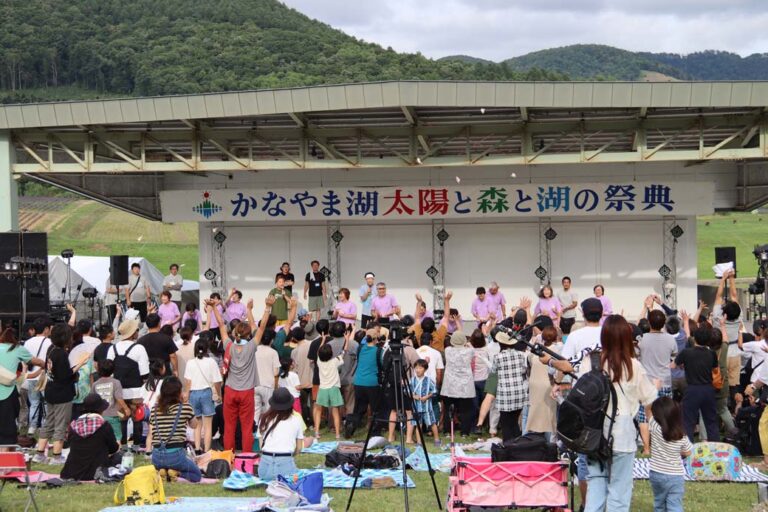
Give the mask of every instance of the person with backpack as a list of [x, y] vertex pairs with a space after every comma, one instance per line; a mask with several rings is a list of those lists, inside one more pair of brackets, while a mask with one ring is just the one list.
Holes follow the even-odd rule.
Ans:
[[[112, 344], [107, 352], [106, 358], [113, 361], [114, 365], [113, 377], [119, 381], [123, 389], [123, 398], [130, 408], [132, 416], [138, 408], [142, 406], [142, 386], [150, 372], [149, 359], [143, 346], [137, 343], [139, 326], [139, 321], [135, 319], [123, 321], [118, 328], [118, 341]], [[134, 421], [134, 438], [142, 438], [141, 422]], [[124, 418], [122, 422], [122, 429], [124, 433], [121, 440], [124, 445], [127, 440], [127, 424], [128, 418]]]
[[357, 365], [354, 375], [353, 381], [355, 396], [355, 405], [352, 414], [346, 419], [344, 435], [347, 439], [352, 437], [355, 431], [360, 425], [362, 417], [370, 406], [372, 422], [379, 408], [382, 392], [380, 384], [380, 374], [382, 369], [383, 355], [383, 349], [378, 345], [379, 327], [368, 328], [364, 338], [360, 341], [357, 351]]
[[181, 382], [178, 378], [171, 376], [166, 379], [161, 389], [157, 403], [150, 413], [147, 445], [151, 447], [151, 463], [162, 473], [178, 472], [179, 476], [193, 483], [199, 482], [202, 476], [201, 471], [193, 460], [189, 459], [186, 453], [186, 427], [196, 428], [197, 423], [192, 406], [183, 403], [182, 396], [183, 387]]
[[[588, 483], [584, 512], [621, 512], [630, 510], [633, 483], [632, 468], [637, 447], [634, 420], [640, 406], [649, 407], [657, 397], [658, 390], [648, 377], [641, 363], [634, 358], [633, 329], [621, 315], [609, 315], [604, 321], [600, 335], [601, 351], [594, 350], [579, 358], [582, 374], [560, 407], [558, 422], [558, 433], [568, 448], [587, 456], [588, 468]], [[542, 363], [557, 367], [561, 371], [572, 372], [575, 366], [569, 361], [555, 361], [545, 354], [539, 359]], [[589, 438], [599, 441], [593, 444]], [[594, 435], [585, 437], [590, 431]]]

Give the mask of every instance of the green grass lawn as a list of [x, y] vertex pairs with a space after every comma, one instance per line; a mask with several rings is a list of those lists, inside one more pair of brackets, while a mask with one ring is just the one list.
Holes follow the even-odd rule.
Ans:
[[[757, 501], [757, 484], [704, 483], [687, 483], [684, 504], [685, 509], [700, 512], [748, 512]], [[115, 484], [83, 484], [78, 486], [51, 490], [41, 489], [37, 495], [41, 511], [70, 512], [96, 511], [112, 505], [112, 498], [116, 488]], [[351, 510], [355, 511], [390, 512], [403, 509], [403, 492], [400, 488], [381, 490], [357, 490]], [[265, 489], [261, 487], [240, 493], [225, 490], [219, 485], [171, 483], [165, 485], [166, 497], [219, 496], [223, 497], [266, 496]], [[428, 473], [408, 471], [417, 488], [409, 490], [410, 506], [413, 511], [437, 510], [434, 493]], [[653, 511], [653, 495], [648, 481], [635, 481], [634, 486], [631, 511]], [[23, 490], [13, 486], [0, 495], [0, 509], [7, 511], [23, 510], [26, 498]], [[333, 498], [332, 506], [337, 512], [344, 511], [350, 490], [342, 489], [328, 489], [328, 494]], [[302, 455], [296, 460], [300, 468], [311, 468], [324, 464], [324, 455]], [[448, 475], [438, 472], [435, 477], [442, 505], [446, 502], [448, 486]], [[40, 469], [50, 473], [59, 473], [61, 466], [36, 466], [32, 469]], [[148, 462], [142, 457], [137, 457], [137, 466]], [[324, 440], [332, 440], [331, 436], [324, 436]], [[430, 452], [436, 448], [429, 446]]]
[[768, 244], [768, 214], [734, 213], [725, 213], [708, 216], [702, 216], [697, 219], [697, 233], [698, 275], [699, 279], [715, 279], [711, 268], [715, 263], [714, 248], [721, 246], [735, 246], [737, 255], [737, 268], [739, 277], [755, 277], [757, 272], [757, 264], [753, 252], [754, 246]]

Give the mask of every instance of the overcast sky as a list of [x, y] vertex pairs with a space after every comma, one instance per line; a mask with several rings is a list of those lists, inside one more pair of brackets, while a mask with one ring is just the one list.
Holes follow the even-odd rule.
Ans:
[[433, 58], [457, 54], [465, 54], [497, 61], [541, 49], [580, 43], [599, 43], [635, 51], [686, 53], [708, 49], [726, 50], [743, 55], [768, 52], [768, 0], [313, 0], [281, 0], [287, 5], [356, 37], [404, 52], [419, 52]]

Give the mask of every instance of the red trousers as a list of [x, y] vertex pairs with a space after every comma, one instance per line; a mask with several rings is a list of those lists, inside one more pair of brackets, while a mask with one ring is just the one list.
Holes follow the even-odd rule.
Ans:
[[224, 450], [235, 450], [235, 433], [238, 420], [240, 421], [242, 444], [241, 450], [245, 452], [251, 452], [254, 440], [253, 435], [254, 410], [255, 406], [253, 389], [245, 390], [235, 390], [226, 385], [223, 405], [224, 427]]

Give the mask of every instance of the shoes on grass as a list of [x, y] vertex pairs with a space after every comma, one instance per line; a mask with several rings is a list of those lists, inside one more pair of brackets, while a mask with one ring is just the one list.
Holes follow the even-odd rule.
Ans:
[[48, 460], [48, 464], [53, 465], [61, 465], [65, 464], [67, 458], [62, 455], [54, 455]]
[[43, 453], [38, 452], [34, 455], [32, 459], [32, 463], [41, 464], [46, 464], [48, 460], [48, 457]]

